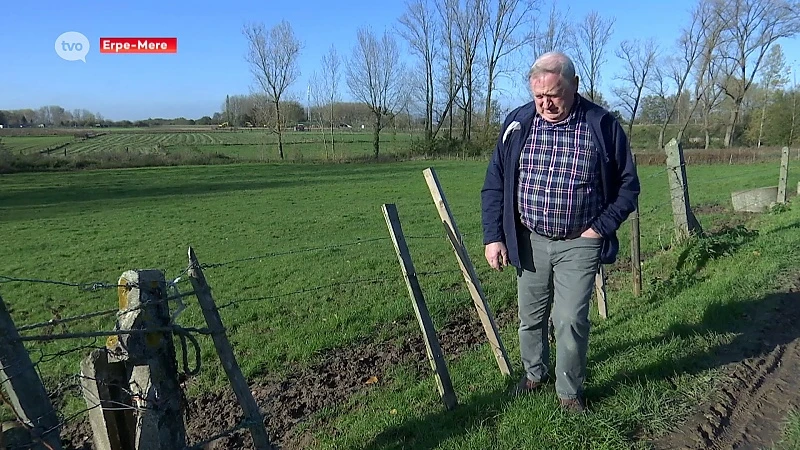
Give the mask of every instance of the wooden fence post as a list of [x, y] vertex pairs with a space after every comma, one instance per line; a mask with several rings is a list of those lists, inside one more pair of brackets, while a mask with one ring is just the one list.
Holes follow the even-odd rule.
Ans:
[[395, 204], [383, 204], [382, 209], [401, 267], [402, 271], [413, 305], [416, 316], [421, 329], [426, 347], [427, 356], [433, 370], [440, 395], [447, 409], [452, 411], [457, 405], [457, 399], [435, 329], [427, 308], [422, 291], [417, 278], [415, 269], [405, 239]]
[[[641, 296], [642, 286], [641, 257], [640, 234], [640, 222], [638, 202], [632, 214], [630, 222], [631, 224], [631, 262], [633, 281], [633, 292], [636, 297]], [[635, 167], [636, 165], [636, 154], [633, 154], [633, 161]]]
[[423, 173], [441, 220], [454, 251], [480, 320], [482, 324], [498, 366], [502, 374], [507, 376], [511, 375], [511, 364], [505, 349], [491, 310], [474, 267], [464, 244], [437, 176], [435, 170], [431, 168], [426, 168]]
[[597, 299], [599, 316], [604, 319], [608, 319], [607, 299], [606, 282], [605, 284], [606, 278], [603, 264], [598, 264], [598, 270], [595, 277], [595, 291]]
[[778, 188], [777, 203], [781, 204], [785, 204], [787, 195], [786, 193], [787, 189], [788, 177], [789, 151], [789, 147], [782, 147], [782, 154], [779, 181]]
[[211, 334], [216, 349], [222, 365], [228, 377], [234, 392], [241, 406], [251, 434], [255, 448], [259, 450], [271, 450], [272, 448], [262, 415], [245, 378], [241, 371], [227, 336], [215, 302], [193, 249], [190, 247], [188, 251], [190, 280]]
[[[114, 335], [107, 342], [109, 364], [124, 363], [132, 401], [132, 407], [136, 409], [133, 447], [138, 450], [161, 450], [184, 449], [186, 445], [186, 434], [183, 421], [182, 392], [178, 379], [176, 353], [171, 333], [161, 331]], [[141, 330], [170, 327], [170, 318], [165, 277], [160, 270], [130, 270], [123, 273], [119, 280], [118, 294], [120, 310], [116, 330]]]
[[681, 144], [674, 138], [665, 146], [666, 158], [666, 162], [668, 167], [669, 189], [673, 213], [676, 237], [677, 241], [681, 242], [693, 234], [702, 232], [701, 225], [694, 215], [691, 209], [685, 166], [685, 161]]
[[22, 423], [28, 430], [34, 443], [33, 450], [61, 450], [60, 422], [34, 365], [24, 345], [20, 340], [20, 336], [1, 296], [0, 299], [0, 377], [0, 382], [12, 409]]

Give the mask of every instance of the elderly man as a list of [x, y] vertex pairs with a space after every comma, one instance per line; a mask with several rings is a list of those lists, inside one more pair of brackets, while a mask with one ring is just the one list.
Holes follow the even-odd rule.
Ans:
[[531, 66], [528, 79], [534, 100], [512, 111], [505, 120], [487, 171], [482, 192], [482, 219], [486, 260], [496, 271], [511, 263], [517, 270], [520, 351], [525, 373], [515, 389], [516, 394], [528, 393], [542, 386], [549, 378], [548, 320], [552, 317], [556, 341], [555, 389], [562, 407], [570, 411], [583, 412], [586, 407], [584, 392], [590, 324], [589, 314], [594, 278], [600, 264], [609, 264], [615, 261], [619, 247], [616, 231], [636, 206], [640, 187], [628, 140], [621, 126], [612, 114], [578, 94], [578, 80], [572, 60], [562, 53], [546, 53]]

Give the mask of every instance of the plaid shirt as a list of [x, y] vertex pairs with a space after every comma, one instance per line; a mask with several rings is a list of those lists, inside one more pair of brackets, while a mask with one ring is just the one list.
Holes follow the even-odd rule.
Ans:
[[601, 201], [598, 159], [598, 154], [585, 119], [585, 111], [577, 105], [568, 117], [559, 123], [549, 123], [536, 114], [530, 133], [520, 157], [520, 170], [517, 191], [517, 201], [522, 223], [530, 230], [544, 236], [559, 239], [575, 236], [587, 228], [601, 211]]

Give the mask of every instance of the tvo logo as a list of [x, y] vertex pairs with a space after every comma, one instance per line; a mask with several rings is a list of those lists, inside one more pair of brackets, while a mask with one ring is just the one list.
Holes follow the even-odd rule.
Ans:
[[89, 51], [90, 47], [90, 43], [86, 36], [78, 32], [70, 31], [62, 34], [55, 40], [55, 50], [58, 56], [67, 61], [81, 61], [86, 62], [85, 58]]

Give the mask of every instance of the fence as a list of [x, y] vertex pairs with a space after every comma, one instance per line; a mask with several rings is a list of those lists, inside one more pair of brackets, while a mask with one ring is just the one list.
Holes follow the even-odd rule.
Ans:
[[[260, 405], [241, 370], [219, 312], [250, 302], [266, 302], [277, 297], [310, 293], [334, 286], [386, 283], [386, 274], [308, 287], [289, 293], [228, 300], [218, 306], [203, 271], [255, 262], [284, 255], [295, 255], [391, 240], [422, 336], [421, 344], [436, 381], [436, 385], [445, 407], [453, 410], [458, 404], [446, 363], [445, 349], [428, 310], [419, 277], [460, 272], [469, 293], [483, 332], [501, 374], [510, 376], [511, 364], [498, 331], [500, 327], [489, 305], [466, 245], [435, 171], [429, 168], [423, 173], [443, 229], [437, 234], [407, 237], [402, 229], [399, 211], [393, 203], [382, 206], [389, 236], [364, 238], [353, 242], [251, 256], [217, 263], [201, 264], [190, 247], [187, 266], [168, 279], [161, 270], [128, 270], [114, 283], [82, 283], [24, 278], [0, 277], [0, 282], [43, 283], [103, 295], [116, 290], [119, 306], [65, 317], [59, 313], [51, 320], [18, 326], [0, 297], [0, 369], [5, 401], [16, 416], [3, 427], [1, 448], [61, 449], [63, 428], [77, 424], [79, 416], [88, 418], [94, 449], [198, 449], [223, 438], [242, 435], [245, 429], [254, 449], [272, 448], [278, 430], [299, 416], [319, 410], [320, 406], [302, 411], [279, 411], [262, 400]], [[187, 412], [186, 380], [201, 372], [201, 352], [198, 340], [209, 336], [241, 411], [236, 424], [191, 438], [185, 426]], [[682, 148], [673, 141], [667, 147], [667, 168], [649, 176], [668, 178], [671, 201], [646, 211], [637, 210], [630, 216], [633, 295], [642, 295], [642, 280], [639, 224], [657, 210], [670, 205], [673, 218], [671, 242], [680, 242], [704, 231], [692, 210]], [[456, 259], [458, 269], [417, 272], [406, 239], [441, 239], [446, 239]], [[56, 388], [48, 392], [36, 367], [75, 352], [86, 352], [79, 374], [63, 376]], [[81, 391], [86, 407], [65, 417], [52, 401], [66, 388]], [[193, 296], [197, 301], [205, 326], [178, 326], [177, 319], [194, 305], [183, 303]], [[786, 201], [789, 152], [786, 148], [778, 172], [776, 205]], [[113, 329], [72, 332], [70, 326], [116, 316]], [[597, 276], [598, 314], [608, 316], [605, 268]], [[42, 347], [55, 342], [80, 342], [91, 338], [93, 343], [77, 345], [47, 354]], [[351, 391], [374, 382], [372, 377], [352, 381]], [[771, 206], [761, 198], [753, 199], [763, 209]], [[346, 362], [357, 372], [359, 361], [351, 360]], [[187, 282], [192, 286], [188, 292], [179, 291]], [[26, 348], [25, 343], [35, 343], [36, 347]], [[724, 176], [704, 182], [719, 182]], [[105, 337], [104, 346], [96, 342]]]

